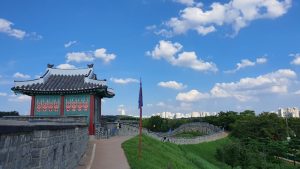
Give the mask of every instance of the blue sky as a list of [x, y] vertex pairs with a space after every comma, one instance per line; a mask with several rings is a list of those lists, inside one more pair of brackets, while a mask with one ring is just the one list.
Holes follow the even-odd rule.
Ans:
[[13, 80], [23, 80], [32, 79], [44, 73], [48, 62], [63, 68], [81, 68], [90, 63], [95, 63], [95, 71], [100, 79], [107, 79], [108, 85], [115, 90], [116, 96], [112, 99], [106, 99], [103, 103], [103, 114], [119, 114], [122, 108], [128, 114], [137, 115], [139, 85], [138, 81], [141, 76], [143, 83], [144, 107], [144, 115], [167, 111], [185, 113], [205, 111], [216, 112], [223, 110], [229, 110], [242, 111], [246, 109], [256, 110], [257, 112], [277, 110], [278, 107], [300, 107], [298, 100], [300, 96], [299, 76], [300, 60], [300, 5], [298, 1], [286, 0], [260, 0], [252, 1], [238, 0], [206, 1], [182, 0], [167, 0], [91, 1], [19, 1], [1, 1], [0, 10], [0, 110], [16, 110], [23, 114], [29, 114], [30, 98], [14, 94], [9, 90], [13, 85]]

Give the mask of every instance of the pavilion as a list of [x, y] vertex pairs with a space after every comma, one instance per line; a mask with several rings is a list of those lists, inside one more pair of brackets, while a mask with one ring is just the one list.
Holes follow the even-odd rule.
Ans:
[[101, 114], [101, 99], [106, 97], [111, 99], [115, 95], [113, 90], [106, 85], [106, 80], [98, 80], [93, 68], [93, 64], [88, 65], [88, 67], [83, 69], [62, 69], [52, 68], [55, 66], [49, 63], [47, 66], [47, 70], [44, 75], [37, 79], [22, 81], [15, 81], [15, 85], [11, 88], [15, 93], [19, 93], [31, 96], [31, 108], [30, 115], [33, 116], [87, 116], [89, 127], [89, 135], [95, 135], [95, 124], [100, 122]]

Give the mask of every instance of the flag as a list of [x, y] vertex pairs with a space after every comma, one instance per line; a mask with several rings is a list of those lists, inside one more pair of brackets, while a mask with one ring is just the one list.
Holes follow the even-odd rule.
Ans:
[[139, 104], [138, 108], [141, 109], [143, 106], [143, 101], [142, 88], [142, 83], [140, 78], [140, 87], [139, 94], [139, 98], [138, 102]]
[[139, 127], [139, 141], [138, 154], [138, 158], [140, 161], [141, 157], [142, 141], [142, 112], [143, 102], [142, 87], [142, 83], [140, 78], [140, 84], [139, 97], [138, 104], [139, 104], [138, 108], [140, 109], [140, 120], [139, 124], [140, 122]]

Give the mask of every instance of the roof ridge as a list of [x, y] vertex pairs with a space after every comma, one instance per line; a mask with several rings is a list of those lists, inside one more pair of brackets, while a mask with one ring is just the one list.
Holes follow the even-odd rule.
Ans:
[[77, 70], [88, 69], [92, 69], [90, 68], [72, 68], [74, 69], [70, 68], [68, 69], [54, 68], [48, 68], [50, 69], [63, 70]]
[[41, 79], [42, 78], [34, 78], [36, 79], [24, 80], [14, 80], [14, 82], [24, 82], [33, 81]]

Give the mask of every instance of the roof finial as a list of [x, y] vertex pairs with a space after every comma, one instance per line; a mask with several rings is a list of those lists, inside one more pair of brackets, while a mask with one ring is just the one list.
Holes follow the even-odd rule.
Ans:
[[47, 64], [48, 69], [49, 68], [53, 68], [54, 66], [54, 64]]
[[88, 66], [87, 64], [88, 68], [93, 68], [94, 64], [88, 64]]

